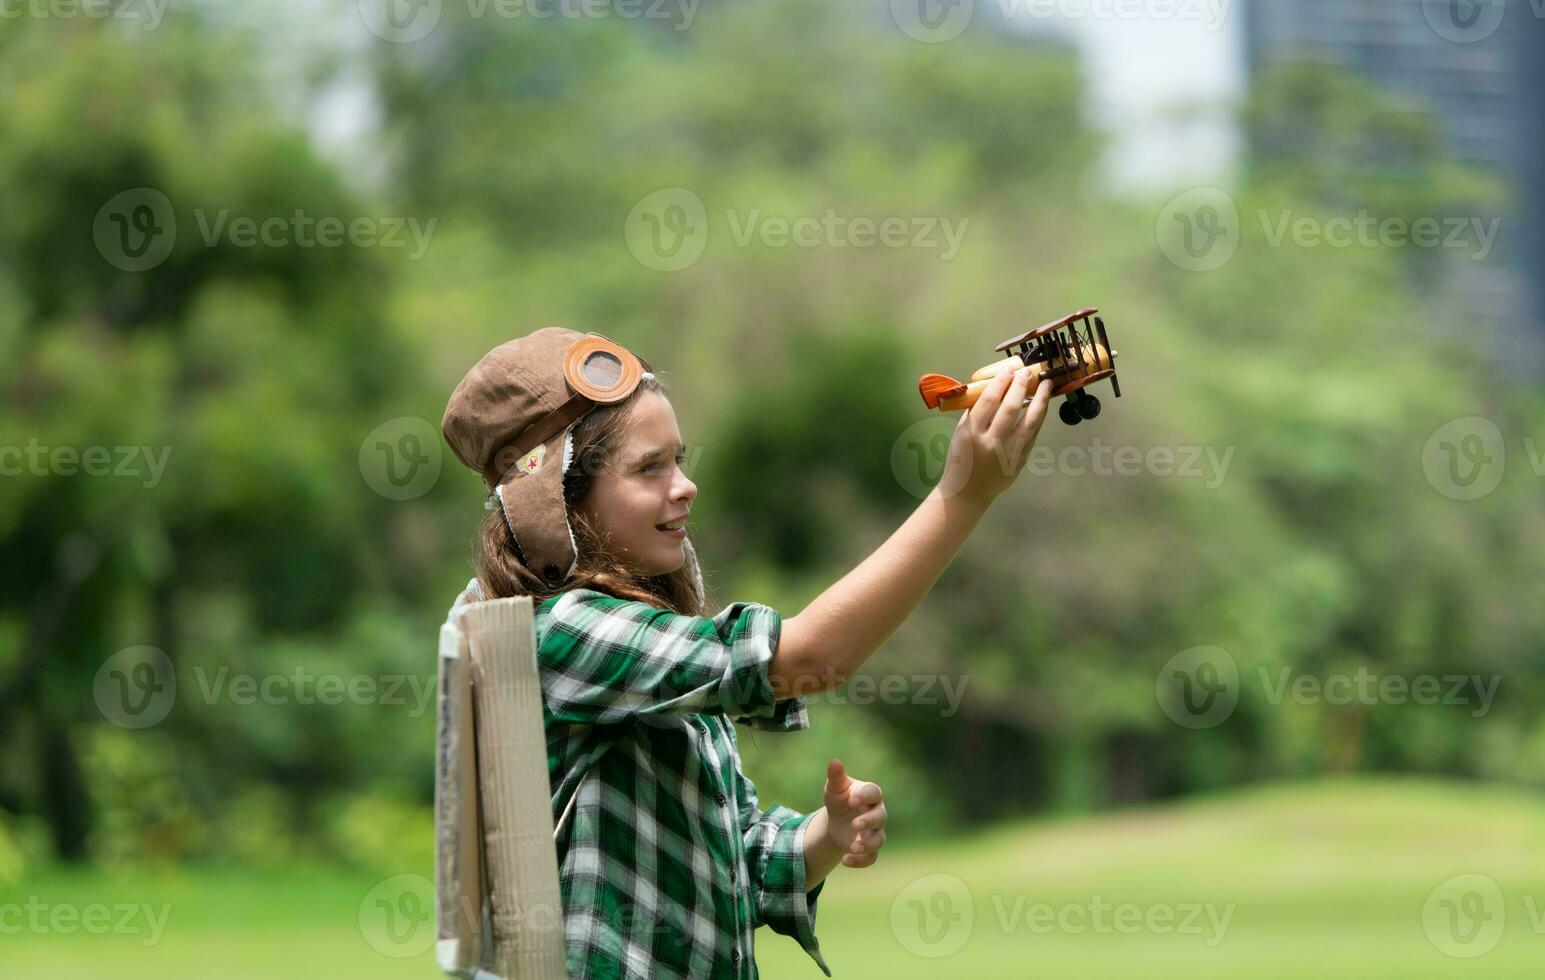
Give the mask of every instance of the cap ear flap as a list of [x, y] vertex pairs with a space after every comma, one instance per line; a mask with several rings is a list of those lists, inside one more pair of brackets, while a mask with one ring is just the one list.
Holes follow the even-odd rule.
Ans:
[[[542, 451], [533, 469], [518, 467], [497, 489], [503, 512], [527, 567], [551, 586], [560, 585], [570, 577], [577, 566], [577, 547], [567, 517], [563, 496], [564, 467], [559, 460], [556, 441], [550, 440], [539, 447]], [[569, 434], [566, 429], [561, 438], [567, 443]]]
[[[564, 574], [565, 581], [572, 576], [577, 569], [577, 543], [574, 536], [572, 526], [568, 520], [566, 507], [564, 507], [562, 519], [569, 538], [570, 550], [573, 557], [568, 569]], [[564, 432], [564, 448], [560, 475], [566, 475], [572, 462], [573, 452], [573, 425]], [[562, 483], [560, 479], [560, 504], [562, 504]]]

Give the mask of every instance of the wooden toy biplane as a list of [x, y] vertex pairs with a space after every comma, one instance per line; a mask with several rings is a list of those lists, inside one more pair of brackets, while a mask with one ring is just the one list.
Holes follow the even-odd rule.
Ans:
[[1010, 355], [978, 369], [965, 384], [942, 374], [926, 374], [920, 379], [919, 389], [927, 408], [949, 412], [968, 409], [974, 405], [991, 380], [1005, 368], [1032, 367], [1029, 390], [1032, 394], [1045, 377], [1053, 380], [1052, 396], [1068, 396], [1059, 409], [1059, 417], [1070, 426], [1099, 415], [1101, 402], [1084, 388], [1109, 378], [1115, 397], [1122, 396], [1114, 365], [1117, 352], [1110, 347], [1105, 327], [1095, 308], [1087, 308], [1000, 343], [994, 350], [1010, 351]]

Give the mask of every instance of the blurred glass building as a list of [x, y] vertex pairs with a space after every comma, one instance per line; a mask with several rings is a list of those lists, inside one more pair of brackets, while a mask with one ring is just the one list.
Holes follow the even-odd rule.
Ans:
[[1381, 87], [1427, 104], [1441, 117], [1453, 151], [1459, 159], [1511, 167], [1519, 151], [1514, 122], [1523, 96], [1504, 32], [1492, 20], [1505, 14], [1504, 4], [1416, 0], [1251, 0], [1247, 8], [1247, 58], [1252, 73], [1277, 60], [1308, 55], [1364, 73]]
[[1246, 65], [1252, 77], [1279, 60], [1313, 58], [1354, 70], [1382, 89], [1433, 110], [1440, 121], [1453, 158], [1489, 168], [1508, 181], [1515, 192], [1515, 204], [1503, 214], [1497, 252], [1489, 260], [1459, 265], [1448, 287], [1457, 303], [1454, 312], [1470, 323], [1478, 319], [1499, 329], [1499, 348], [1509, 356], [1524, 354], [1537, 366], [1541, 353], [1545, 303], [1539, 271], [1545, 267], [1545, 242], [1539, 230], [1545, 214], [1545, 156], [1541, 150], [1545, 119], [1543, 4], [1535, 0], [1248, 0], [1245, 9]]

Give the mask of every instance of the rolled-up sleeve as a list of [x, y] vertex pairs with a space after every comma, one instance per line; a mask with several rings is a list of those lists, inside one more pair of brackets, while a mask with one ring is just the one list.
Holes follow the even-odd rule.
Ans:
[[824, 880], [807, 892], [803, 838], [811, 816], [776, 804], [765, 811], [759, 810], [754, 785], [744, 777], [737, 764], [736, 774], [740, 821], [744, 844], [748, 880], [757, 926], [766, 925], [775, 932], [795, 939], [828, 977], [832, 975], [821, 953], [815, 931], [817, 899], [825, 884]]
[[546, 708], [554, 721], [605, 724], [651, 714], [721, 713], [758, 728], [786, 731], [809, 727], [807, 711], [802, 698], [777, 700], [767, 673], [781, 634], [781, 617], [774, 609], [758, 603], [734, 602], [712, 618], [677, 614], [639, 601], [623, 600], [597, 591], [580, 589], [562, 595], [552, 604], [537, 650]]

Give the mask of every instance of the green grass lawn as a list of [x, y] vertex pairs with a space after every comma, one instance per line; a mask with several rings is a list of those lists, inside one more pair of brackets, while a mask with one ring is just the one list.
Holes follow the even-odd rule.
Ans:
[[[951, 844], [908, 847], [900, 826], [875, 868], [836, 870], [820, 901], [817, 933], [834, 976], [852, 978], [1195, 977], [1539, 977], [1545, 969], [1545, 796], [1475, 784], [1358, 780], [1271, 787], [1097, 818], [1003, 826]], [[132, 980], [211, 976], [231, 980], [435, 976], [429, 925], [397, 884], [375, 888], [384, 876], [196, 871], [123, 878], [49, 871], [0, 892], [0, 977], [106, 977]], [[793, 940], [760, 929], [757, 960], [766, 977], [820, 977], [819, 971]], [[112, 907], [114, 933], [97, 918], [93, 934], [74, 919], [94, 905]], [[382, 919], [384, 894], [395, 902], [395, 935]], [[150, 943], [152, 917], [165, 911], [160, 936]]]

